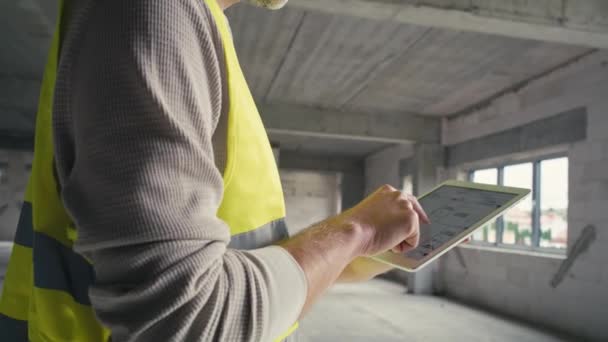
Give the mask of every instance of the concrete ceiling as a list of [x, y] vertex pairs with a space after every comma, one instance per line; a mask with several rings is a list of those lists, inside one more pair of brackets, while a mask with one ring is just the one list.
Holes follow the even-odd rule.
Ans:
[[546, 72], [588, 52], [590, 48], [477, 33], [434, 28], [309, 11], [289, 7], [276, 13], [243, 6], [238, 6], [228, 11], [238, 53], [256, 99], [271, 103], [280, 102], [335, 109], [375, 112], [398, 112], [437, 116], [445, 116], [460, 112], [513, 85]]
[[[593, 51], [593, 47], [523, 39], [519, 25], [503, 36], [458, 30], [460, 24], [446, 26], [440, 23], [424, 26], [411, 24], [413, 16], [388, 17], [392, 20], [377, 20], [393, 10], [391, 6], [406, 6], [408, 1], [400, 2], [373, 0], [332, 0], [328, 2], [293, 0], [293, 4], [280, 11], [272, 12], [241, 5], [234, 7], [227, 12], [243, 68], [254, 95], [262, 107], [276, 104], [287, 105], [293, 108], [313, 108], [316, 113], [327, 109], [333, 115], [359, 113], [357, 117], [379, 114], [402, 117], [421, 130], [429, 126], [428, 120], [443, 117], [461, 113], [512, 87], [545, 74]], [[32, 135], [40, 81], [54, 23], [56, 1], [42, 0], [0, 0], [0, 140], [16, 136]], [[327, 135], [310, 137], [294, 135], [278, 127], [270, 137], [286, 149], [321, 154], [363, 156], [388, 146], [388, 142], [337, 138]], [[385, 12], [358, 11], [340, 3], [350, 2], [362, 8], [379, 9]], [[601, 11], [600, 19], [587, 22], [605, 24]], [[593, 38], [603, 44], [604, 35], [597, 35]], [[547, 40], [562, 41], [552, 36], [548, 33]], [[582, 43], [588, 42], [576, 31]], [[377, 136], [383, 137], [382, 132], [372, 132]]]

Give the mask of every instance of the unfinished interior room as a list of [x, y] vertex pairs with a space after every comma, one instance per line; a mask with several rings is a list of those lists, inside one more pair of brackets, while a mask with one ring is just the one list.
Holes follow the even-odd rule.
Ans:
[[0, 0], [0, 342], [205, 341], [395, 342], [399, 341], [560, 342], [608, 341], [608, 0]]

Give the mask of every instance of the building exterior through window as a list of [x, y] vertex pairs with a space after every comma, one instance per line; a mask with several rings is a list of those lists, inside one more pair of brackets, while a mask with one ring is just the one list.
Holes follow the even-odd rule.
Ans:
[[532, 189], [532, 194], [494, 221], [476, 231], [473, 237], [475, 243], [493, 245], [503, 247], [565, 251], [567, 247], [568, 229], [568, 157], [540, 159], [524, 163], [504, 165], [493, 168], [471, 170], [468, 177], [472, 182], [487, 184], [520, 187]]

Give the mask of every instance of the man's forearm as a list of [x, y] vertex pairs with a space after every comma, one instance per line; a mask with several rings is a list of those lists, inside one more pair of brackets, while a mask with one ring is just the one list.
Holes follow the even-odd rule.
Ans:
[[[356, 206], [337, 216], [321, 223], [284, 242], [282, 246], [291, 254], [302, 269], [307, 278], [308, 284], [308, 293], [302, 312], [304, 313], [319, 296], [338, 279], [348, 265], [352, 263], [354, 259], [360, 256], [372, 256], [390, 250], [401, 253], [409, 249], [417, 247], [419, 239], [419, 214], [425, 222], [430, 223], [428, 217], [415, 197], [400, 192], [386, 184]], [[364, 262], [369, 266], [370, 262]], [[378, 265], [374, 265], [377, 271]]]
[[303, 315], [323, 292], [335, 282], [346, 267], [359, 255], [367, 233], [359, 225], [329, 220], [314, 226], [281, 244], [294, 258], [299, 264], [307, 277], [308, 283], [308, 292], [302, 315]]

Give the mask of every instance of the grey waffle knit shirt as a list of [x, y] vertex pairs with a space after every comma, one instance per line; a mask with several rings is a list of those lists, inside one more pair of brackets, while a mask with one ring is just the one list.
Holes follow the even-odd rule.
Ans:
[[90, 299], [100, 321], [112, 331], [112, 341], [271, 341], [286, 331], [297, 319], [306, 297], [306, 276], [296, 262], [284, 249], [275, 246], [249, 251], [227, 249], [230, 238], [229, 227], [216, 216], [223, 192], [222, 174], [225, 161], [227, 97], [226, 76], [222, 43], [213, 19], [203, 0], [75, 0], [69, 5], [68, 18], [63, 23], [63, 39], [55, 98], [53, 121], [57, 171], [64, 204], [76, 223], [79, 234], [75, 249], [94, 263], [96, 282], [90, 289]]

